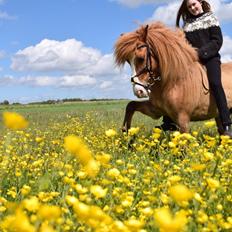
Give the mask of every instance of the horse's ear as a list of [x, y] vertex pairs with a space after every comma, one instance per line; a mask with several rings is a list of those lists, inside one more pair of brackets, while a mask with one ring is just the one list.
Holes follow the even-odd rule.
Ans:
[[148, 24], [144, 27], [143, 40], [145, 42], [146, 42], [148, 30], [149, 25]]

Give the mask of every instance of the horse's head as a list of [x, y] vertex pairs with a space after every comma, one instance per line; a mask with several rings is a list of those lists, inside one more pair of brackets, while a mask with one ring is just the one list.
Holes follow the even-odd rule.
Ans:
[[187, 41], [184, 36], [183, 32], [170, 29], [160, 22], [156, 22], [149, 25], [139, 27], [136, 31], [123, 34], [118, 39], [115, 45], [115, 50], [114, 54], [117, 65], [121, 66], [128, 62], [131, 67], [133, 72], [132, 81], [135, 95], [139, 97], [145, 97], [149, 95], [149, 91], [156, 82], [162, 75], [162, 82], [161, 86], [167, 86], [166, 83], [172, 85], [180, 80], [188, 78], [190, 76], [190, 68], [194, 62], [198, 61], [198, 56], [196, 51]]
[[136, 96], [140, 98], [147, 97], [148, 97], [150, 91], [152, 87], [155, 83], [156, 81], [160, 80], [159, 64], [158, 62], [157, 55], [151, 49], [147, 43], [141, 41], [137, 43], [134, 53], [132, 57], [128, 62], [129, 63], [131, 67], [133, 72], [133, 76], [131, 77], [131, 81], [133, 84], [133, 89]]
[[154, 48], [155, 47], [150, 45], [147, 41], [147, 37], [149, 29], [148, 25], [142, 26], [134, 32], [125, 33], [120, 36], [117, 41], [115, 45], [115, 50], [114, 54], [116, 59], [116, 64], [120, 66], [125, 64], [127, 61], [130, 65], [132, 70], [133, 75], [131, 79], [133, 85], [133, 89], [136, 96], [140, 98], [147, 97], [151, 88], [155, 81], [160, 79], [160, 77], [158, 57]]

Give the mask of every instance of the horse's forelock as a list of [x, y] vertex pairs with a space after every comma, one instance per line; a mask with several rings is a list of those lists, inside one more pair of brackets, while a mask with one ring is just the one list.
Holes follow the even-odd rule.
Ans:
[[147, 25], [141, 25], [136, 31], [132, 32], [125, 33], [121, 34], [117, 41], [116, 42], [114, 48], [114, 52], [115, 60], [117, 65], [120, 66], [124, 65], [127, 61], [130, 61], [133, 57], [135, 50], [139, 42], [140, 43], [146, 43], [146, 39], [149, 28], [149, 26]]
[[123, 66], [127, 61], [131, 60], [133, 54], [135, 50], [136, 46], [139, 36], [137, 32], [128, 32], [130, 33], [125, 33], [120, 36], [116, 42], [114, 48], [114, 55], [116, 63], [119, 66]]

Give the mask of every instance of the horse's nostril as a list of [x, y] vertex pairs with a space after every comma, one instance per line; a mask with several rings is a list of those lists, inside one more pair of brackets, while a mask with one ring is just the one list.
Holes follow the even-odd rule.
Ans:
[[143, 94], [143, 91], [142, 90], [138, 90], [138, 94], [139, 96]]

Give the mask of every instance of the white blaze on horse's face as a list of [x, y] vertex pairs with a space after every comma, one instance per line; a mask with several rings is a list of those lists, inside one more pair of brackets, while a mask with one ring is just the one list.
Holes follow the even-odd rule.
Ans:
[[[135, 96], [139, 98], [147, 98], [148, 96], [148, 91], [142, 86], [135, 84], [133, 84], [133, 91]], [[134, 67], [134, 62], [133, 59], [130, 63], [129, 61], [131, 68], [132, 72], [132, 76], [134, 76], [136, 75], [135, 66]], [[140, 78], [136, 77], [134, 79], [135, 82], [142, 84], [142, 82], [138, 79]]]

